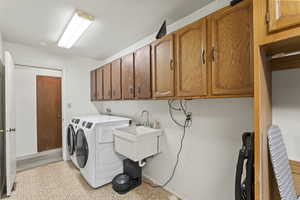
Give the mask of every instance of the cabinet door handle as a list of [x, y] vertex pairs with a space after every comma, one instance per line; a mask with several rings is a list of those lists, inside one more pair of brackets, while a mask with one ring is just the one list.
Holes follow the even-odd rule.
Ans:
[[133, 94], [133, 87], [130, 87], [129, 91], [130, 89], [130, 94]]
[[174, 68], [174, 60], [172, 59], [170, 59], [170, 68], [173, 72]]
[[212, 49], [212, 61], [215, 62], [216, 58], [216, 48], [214, 46]]
[[201, 57], [202, 59], [202, 64], [205, 64], [206, 63], [205, 54], [205, 49], [202, 49]]

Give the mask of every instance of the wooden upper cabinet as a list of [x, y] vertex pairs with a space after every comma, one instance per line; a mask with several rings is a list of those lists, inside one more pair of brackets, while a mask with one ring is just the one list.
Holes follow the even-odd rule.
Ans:
[[147, 99], [151, 98], [151, 51], [151, 47], [148, 45], [136, 51], [134, 55], [135, 65], [134, 72], [135, 70], [135, 98], [140, 99]]
[[300, 26], [300, 1], [298, 0], [267, 0], [268, 2], [268, 11], [267, 15], [269, 26], [269, 31], [277, 31], [283, 29], [284, 29], [295, 26]]
[[175, 35], [171, 34], [166, 36], [159, 40], [152, 43], [152, 88], [153, 96], [154, 98], [165, 97], [173, 97], [174, 95], [174, 81], [175, 71], [174, 48], [174, 36]]
[[211, 29], [212, 33], [211, 48], [212, 76], [212, 95], [253, 95], [253, 69], [251, 48], [252, 44], [252, 26], [251, 5], [249, 1], [244, 1], [232, 7], [227, 7], [211, 15]]
[[184, 97], [203, 96], [207, 95], [207, 70], [206, 47], [206, 19], [204, 18], [176, 32], [177, 64], [176, 76], [177, 96]]
[[90, 95], [91, 101], [95, 101], [97, 100], [96, 89], [96, 70], [94, 70], [90, 72]]
[[112, 99], [117, 100], [121, 99], [122, 98], [121, 93], [121, 59], [118, 59], [113, 62], [112, 62], [111, 66], [111, 70], [112, 76], [111, 74], [112, 80]]
[[108, 64], [103, 67], [103, 91], [104, 95], [103, 96], [105, 100], [110, 100], [112, 96], [111, 87], [111, 64]]
[[97, 93], [96, 91], [97, 100], [102, 100], [103, 98], [103, 68], [98, 68], [96, 71], [96, 83]]
[[125, 99], [133, 99], [134, 97], [134, 56], [132, 52], [132, 54], [122, 57], [122, 98]]

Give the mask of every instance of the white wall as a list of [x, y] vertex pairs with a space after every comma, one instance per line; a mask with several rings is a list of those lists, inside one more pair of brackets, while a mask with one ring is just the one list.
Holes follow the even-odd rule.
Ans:
[[[18, 44], [4, 42], [4, 48], [12, 53], [14, 60], [16, 64], [39, 66], [37, 67], [58, 69], [62, 70], [63, 77], [62, 86], [62, 96], [63, 100], [62, 104], [63, 114], [63, 121], [65, 128], [68, 122], [73, 116], [89, 114], [93, 114], [98, 112], [95, 106], [90, 101], [90, 94], [89, 90], [90, 84], [90, 69], [99, 64], [99, 61], [78, 57], [63, 55], [57, 55], [46, 52], [40, 49]], [[19, 128], [18, 130], [17, 139], [19, 141], [23, 138], [22, 145], [18, 146], [18, 156], [20, 156], [37, 152], [35, 145], [31, 146], [32, 142], [36, 142], [36, 138], [34, 136], [35, 129], [34, 128], [34, 120], [32, 117], [31, 131], [22, 132]], [[17, 123], [17, 127], [27, 127], [24, 117], [19, 117]], [[18, 100], [19, 105], [16, 107], [20, 108], [25, 105], [22, 100]], [[64, 158], [66, 158], [66, 152], [64, 148]], [[34, 70], [36, 74], [40, 70]], [[20, 83], [24, 80], [16, 80]], [[70, 109], [68, 105], [72, 105]], [[63, 129], [63, 135], [65, 129]]]
[[282, 130], [283, 135], [287, 148], [289, 159], [297, 161], [300, 161], [300, 150], [299, 146], [300, 140], [300, 103], [300, 69], [294, 69], [292, 70], [277, 71], [273, 72], [272, 84], [272, 88], [273, 120], [273, 124], [279, 125]]
[[[241, 145], [241, 136], [244, 131], [253, 131], [253, 100], [250, 98], [243, 98], [239, 99], [216, 99], [196, 100], [190, 101], [190, 109], [193, 113], [193, 127], [188, 130], [178, 168], [175, 176], [171, 183], [166, 188], [186, 200], [195, 200], [204, 199], [215, 200], [224, 199], [229, 200], [234, 199], [234, 187], [235, 171], [239, 149]], [[158, 120], [165, 131], [162, 144], [163, 153], [150, 160], [147, 166], [144, 170], [144, 174], [155, 182], [161, 184], [169, 177], [173, 166], [174, 166], [176, 154], [178, 150], [182, 129], [175, 126], [169, 117], [167, 101], [155, 101], [123, 101], [101, 102], [95, 103], [99, 110], [105, 111], [106, 108], [111, 108], [114, 114], [138, 118], [143, 109], [150, 111], [152, 120]], [[230, 0], [217, 0], [186, 17], [168, 26], [168, 32], [172, 32], [209, 14], [229, 4]], [[153, 41], [156, 33], [154, 33], [149, 36], [125, 49], [113, 56], [104, 60], [102, 64], [108, 63], [119, 57], [127, 54]]]
[[[241, 145], [241, 136], [244, 131], [253, 131], [253, 106], [253, 102], [251, 98], [243, 98], [239, 99], [210, 99], [189, 101], [189, 110], [193, 112], [193, 126], [187, 130], [187, 134], [184, 143], [183, 151], [181, 155], [179, 165], [174, 178], [166, 188], [181, 197], [187, 200], [195, 200], [204, 199], [215, 200], [224, 199], [229, 200], [234, 199], [234, 186], [235, 170], [238, 156], [238, 152]], [[171, 120], [169, 114], [167, 101], [159, 100], [151, 101], [119, 101], [96, 103], [104, 112], [106, 108], [111, 108], [113, 114], [128, 116], [136, 119], [140, 118], [141, 111], [145, 109], [151, 112], [151, 121], [158, 120], [165, 132], [161, 143], [162, 153], [150, 160], [143, 173], [155, 182], [161, 184], [169, 177], [175, 162], [182, 132], [182, 128], [177, 127]]]
[[16, 108], [17, 124], [16, 128], [18, 132], [16, 139], [16, 153], [18, 157], [23, 156], [34, 154], [37, 152], [37, 112], [36, 108], [37, 104], [36, 99], [36, 75], [42, 75], [56, 77], [62, 77], [62, 71], [42, 69], [37, 69], [33, 68], [23, 67], [16, 66]]

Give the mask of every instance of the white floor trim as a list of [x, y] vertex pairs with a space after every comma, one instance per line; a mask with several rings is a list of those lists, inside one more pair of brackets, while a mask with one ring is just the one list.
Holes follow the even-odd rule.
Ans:
[[55, 162], [61, 161], [63, 160], [62, 155], [62, 150], [60, 147], [59, 149], [55, 149], [47, 151], [41, 152], [35, 154], [23, 156], [17, 158], [17, 171], [20, 171], [37, 167], [43, 165]]
[[62, 148], [57, 148], [59, 149], [54, 149], [46, 151], [36, 153], [22, 156], [17, 157], [17, 161], [20, 160], [30, 159], [31, 158], [35, 158], [39, 156], [48, 155], [54, 153], [60, 153], [62, 152]]

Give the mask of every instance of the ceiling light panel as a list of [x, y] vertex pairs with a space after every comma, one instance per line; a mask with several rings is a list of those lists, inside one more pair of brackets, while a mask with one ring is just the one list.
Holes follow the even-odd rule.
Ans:
[[58, 42], [58, 46], [62, 48], [71, 48], [78, 40], [88, 28], [94, 21], [94, 18], [91, 16], [87, 14], [80, 11], [76, 11], [66, 28], [63, 34], [59, 40]]

